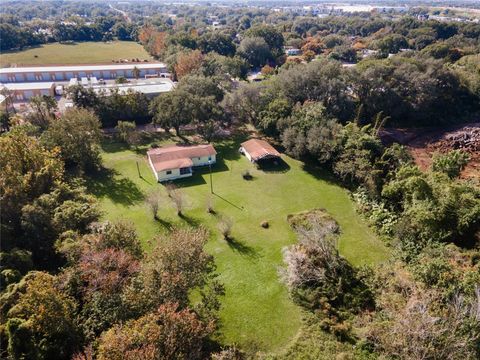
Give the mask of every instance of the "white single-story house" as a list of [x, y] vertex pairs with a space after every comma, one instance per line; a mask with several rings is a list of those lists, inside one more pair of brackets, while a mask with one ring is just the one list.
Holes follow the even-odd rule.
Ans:
[[246, 156], [248, 160], [254, 163], [260, 160], [265, 160], [269, 159], [280, 158], [281, 154], [267, 142], [265, 140], [257, 139], [251, 139], [242, 143], [239, 151]]
[[303, 52], [300, 49], [296, 48], [289, 48], [291, 49], [286, 49], [285, 52], [288, 56], [294, 56], [299, 55]]
[[185, 146], [175, 145], [151, 149], [147, 153], [148, 160], [156, 178], [159, 182], [192, 176], [192, 167], [211, 165], [216, 163], [216, 152], [213, 146], [209, 144], [204, 145], [199, 145]]

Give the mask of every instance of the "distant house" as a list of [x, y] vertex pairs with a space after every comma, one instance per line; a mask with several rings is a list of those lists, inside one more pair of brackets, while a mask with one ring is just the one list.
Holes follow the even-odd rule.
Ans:
[[289, 48], [291, 49], [286, 49], [286, 51], [285, 51], [288, 56], [294, 56], [299, 55], [303, 52], [300, 49], [296, 48]]
[[152, 149], [147, 152], [148, 160], [156, 178], [159, 182], [192, 176], [192, 167], [203, 166], [216, 163], [216, 152], [213, 146], [209, 144], [204, 145], [184, 146], [175, 145]]
[[240, 148], [240, 152], [246, 156], [248, 160], [255, 163], [261, 160], [265, 160], [269, 159], [280, 158], [281, 154], [267, 142], [263, 140], [259, 139], [252, 139], [242, 143]]

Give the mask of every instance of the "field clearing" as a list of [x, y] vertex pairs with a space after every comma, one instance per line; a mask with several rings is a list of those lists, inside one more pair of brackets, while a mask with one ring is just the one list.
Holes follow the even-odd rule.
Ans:
[[[203, 224], [211, 230], [211, 237], [206, 250], [214, 255], [220, 277], [226, 288], [226, 295], [222, 300], [221, 317], [223, 324], [218, 340], [226, 344], [236, 343], [246, 348], [264, 352], [279, 352], [286, 348], [301, 328], [301, 310], [290, 299], [285, 288], [279, 281], [278, 267], [282, 265], [282, 248], [296, 241], [295, 236], [286, 220], [288, 214], [316, 208], [325, 208], [337, 221], [342, 229], [339, 244], [340, 252], [355, 265], [379, 263], [389, 258], [389, 251], [355, 212], [354, 206], [348, 194], [320, 169], [307, 166], [300, 162], [283, 155], [286, 164], [278, 171], [267, 172], [259, 170], [238, 152], [240, 139], [213, 144], [218, 152], [217, 163], [213, 169], [214, 196], [210, 194], [209, 169], [197, 170], [191, 178], [175, 181], [187, 198], [188, 206], [182, 219], [178, 217], [165, 192], [164, 186], [156, 183], [145, 157], [146, 147], [141, 147], [133, 151], [116, 142], [105, 142], [102, 156], [106, 171], [88, 181], [88, 190], [99, 198], [105, 219], [128, 219], [134, 222], [144, 245], [147, 249], [153, 245], [151, 241], [157, 235], [166, 231], [167, 227]], [[164, 195], [158, 221], [153, 220], [143, 203], [144, 195], [157, 187]], [[225, 242], [217, 229], [219, 219], [226, 216], [233, 220], [232, 242]], [[205, 207], [210, 196], [213, 202], [216, 215], [208, 214]], [[249, 169], [254, 178], [249, 181], [243, 179], [242, 172]], [[271, 226], [264, 230], [259, 224], [266, 219]]]
[[20, 51], [12, 52], [3, 52], [0, 57], [0, 67], [16, 65], [17, 66], [40, 65], [69, 64], [109, 63], [113, 60], [138, 58], [151, 60], [151, 57], [140, 44], [130, 41], [115, 41], [107, 43], [101, 42], [82, 42], [70, 44], [63, 44], [57, 43], [47, 44]]

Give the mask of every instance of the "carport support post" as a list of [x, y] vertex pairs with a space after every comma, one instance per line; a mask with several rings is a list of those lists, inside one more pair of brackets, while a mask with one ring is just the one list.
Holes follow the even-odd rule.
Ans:
[[210, 160], [208, 163], [209, 164], [210, 180], [211, 194], [212, 194], [214, 193], [213, 190], [213, 188], [212, 175], [211, 162]]

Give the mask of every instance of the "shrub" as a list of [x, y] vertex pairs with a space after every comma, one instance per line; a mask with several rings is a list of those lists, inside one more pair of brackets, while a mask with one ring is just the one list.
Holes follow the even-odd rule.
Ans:
[[253, 177], [250, 172], [249, 170], [246, 170], [242, 172], [242, 175], [243, 179], [248, 180], [252, 180], [253, 178]]
[[219, 230], [220, 232], [223, 236], [225, 240], [227, 240], [231, 239], [231, 232], [233, 225], [233, 220], [227, 217], [222, 217], [219, 222], [218, 225]]

